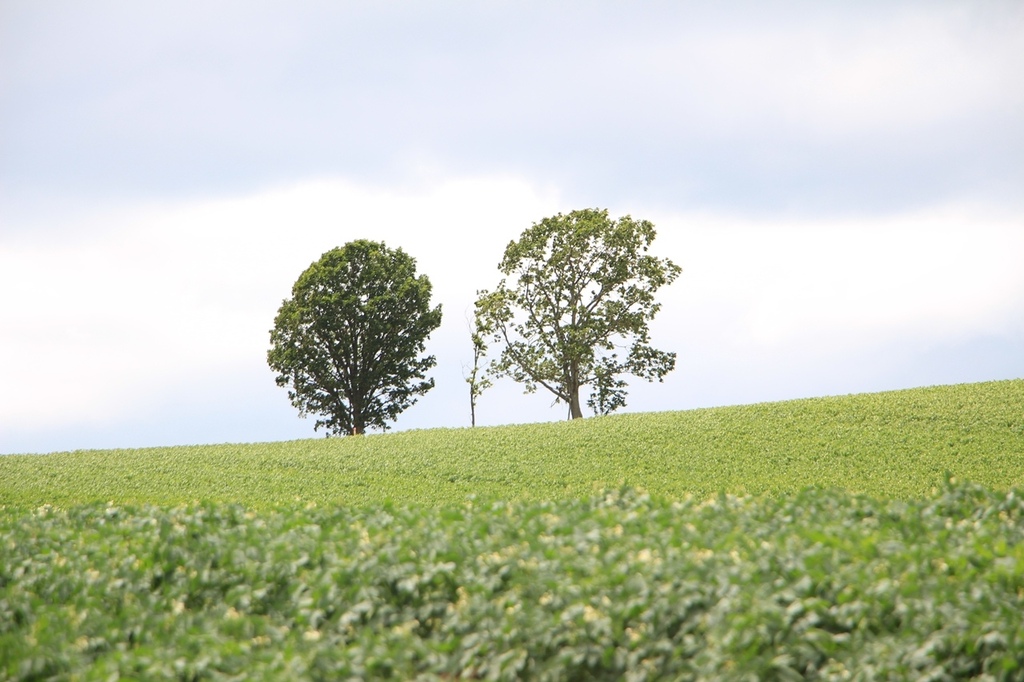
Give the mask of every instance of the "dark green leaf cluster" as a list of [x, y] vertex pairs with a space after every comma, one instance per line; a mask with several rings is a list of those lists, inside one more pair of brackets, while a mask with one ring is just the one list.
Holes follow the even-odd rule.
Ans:
[[445, 507], [292, 508], [260, 513], [227, 504], [132, 508], [106, 505], [0, 513], [0, 679], [293, 680], [385, 679], [604, 680], [836, 680], [861, 679], [1024, 680], [1024, 499], [1020, 490], [1004, 492], [953, 482], [927, 500], [900, 502], [813, 489], [777, 498], [739, 498], [723, 494], [707, 500], [662, 501], [627, 489], [582, 501], [469, 503]]
[[326, 253], [300, 276], [292, 289], [292, 298], [284, 301], [275, 320], [268, 359], [279, 386], [289, 386], [289, 398], [302, 415], [320, 414], [315, 426], [336, 434], [362, 433], [368, 427], [384, 428], [435, 384], [433, 379], [425, 379], [425, 372], [437, 363], [433, 356], [420, 357], [429, 334], [441, 324], [441, 307], [430, 308], [431, 284], [425, 275], [416, 276], [415, 261], [400, 249], [390, 250], [382, 243], [358, 240]]
[[570, 408], [572, 417], [580, 417], [579, 390], [585, 385], [593, 388], [587, 404], [598, 414], [607, 414], [625, 404], [626, 384], [618, 375], [629, 373], [649, 381], [660, 380], [675, 367], [675, 354], [650, 347], [648, 324], [660, 309], [654, 293], [677, 278], [681, 269], [668, 259], [659, 259], [647, 253], [656, 234], [652, 223], [627, 216], [612, 221], [605, 210], [587, 209], [543, 219], [507, 246], [499, 269], [512, 283], [502, 280], [494, 291], [480, 291], [476, 305], [478, 322], [502, 347], [501, 356], [492, 363], [492, 372], [524, 384], [529, 393], [542, 386]]

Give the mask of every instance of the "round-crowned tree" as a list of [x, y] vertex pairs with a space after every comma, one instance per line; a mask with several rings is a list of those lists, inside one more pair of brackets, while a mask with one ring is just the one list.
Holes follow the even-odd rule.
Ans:
[[415, 260], [400, 249], [390, 249], [380, 242], [357, 240], [325, 253], [299, 276], [292, 289], [292, 297], [281, 304], [272, 329], [268, 363], [277, 374], [276, 384], [288, 388], [288, 396], [303, 418], [308, 414], [318, 415], [314, 430], [324, 427], [333, 435], [363, 434], [366, 428], [387, 429], [389, 423], [435, 385], [424, 374], [437, 363], [434, 356], [424, 356], [425, 340], [441, 323], [441, 306], [430, 307], [431, 285], [426, 275], [416, 275]]

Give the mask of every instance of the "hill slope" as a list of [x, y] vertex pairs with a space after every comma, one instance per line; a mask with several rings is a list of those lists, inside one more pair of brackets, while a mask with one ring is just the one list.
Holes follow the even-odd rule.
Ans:
[[583, 497], [602, 487], [637, 486], [662, 497], [707, 496], [722, 490], [735, 493], [781, 493], [811, 486], [834, 487], [886, 497], [905, 498], [923, 495], [943, 480], [945, 472], [1000, 489], [1024, 485], [1024, 379], [677, 412], [620, 415], [579, 421], [474, 429], [437, 429], [353, 438], [304, 440], [278, 443], [115, 450], [0, 457], [0, 505], [27, 506], [102, 501], [169, 504], [198, 500], [234, 501], [259, 508], [302, 501], [361, 504], [386, 500], [432, 504], [463, 500], [469, 495], [513, 499]]

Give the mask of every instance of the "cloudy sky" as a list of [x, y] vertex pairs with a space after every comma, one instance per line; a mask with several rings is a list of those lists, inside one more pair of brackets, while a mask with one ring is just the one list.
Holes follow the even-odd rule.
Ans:
[[[665, 307], [653, 327], [654, 346], [679, 353], [677, 368], [662, 385], [633, 381], [628, 411], [666, 410], [1024, 377], [1024, 7], [1020, 2], [314, 2], [0, 0], [0, 453], [292, 439], [315, 435], [274, 382], [265, 360], [274, 314], [300, 272], [328, 249], [362, 237], [409, 251], [432, 281], [445, 318], [427, 347], [438, 359], [435, 389], [399, 418], [396, 429], [469, 425], [464, 371], [471, 358], [466, 321], [476, 289], [494, 287], [503, 246], [542, 217], [590, 206], [653, 221], [658, 229], [655, 252], [680, 264], [685, 272], [661, 297]], [[501, 383], [480, 400], [480, 422], [490, 424], [561, 419], [566, 411], [545, 394], [523, 396], [516, 385]]]

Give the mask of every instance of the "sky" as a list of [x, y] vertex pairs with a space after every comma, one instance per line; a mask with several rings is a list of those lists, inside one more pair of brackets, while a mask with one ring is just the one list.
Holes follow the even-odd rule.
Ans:
[[[314, 438], [313, 418], [301, 419], [265, 362], [273, 318], [300, 273], [325, 251], [363, 237], [406, 250], [430, 279], [445, 319], [428, 341], [437, 386], [394, 422], [395, 430], [468, 426], [469, 319], [476, 290], [495, 286], [504, 245], [546, 216], [593, 207], [654, 222], [658, 233], [651, 252], [683, 267], [681, 278], [658, 294], [664, 308], [652, 324], [652, 345], [677, 353], [677, 368], [661, 384], [632, 379], [626, 411], [672, 410], [1024, 377], [1024, 4], [1017, 2], [508, 2], [128, 1], [0, 0], [0, 454]], [[479, 399], [478, 424], [563, 420], [566, 408], [504, 379]]]

